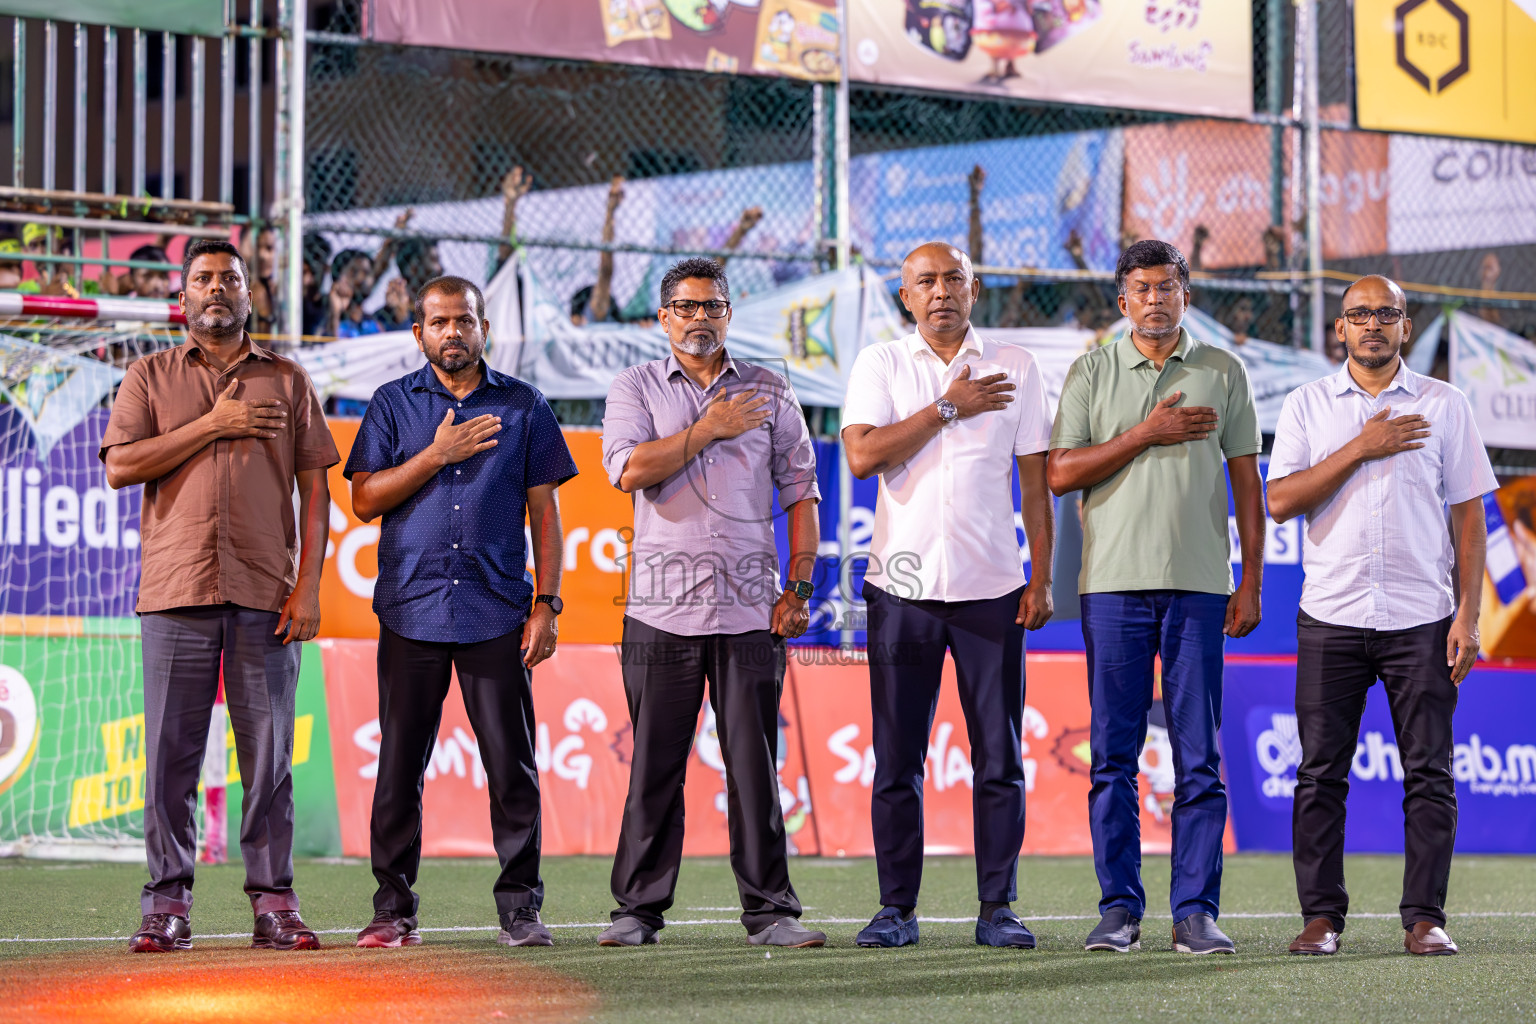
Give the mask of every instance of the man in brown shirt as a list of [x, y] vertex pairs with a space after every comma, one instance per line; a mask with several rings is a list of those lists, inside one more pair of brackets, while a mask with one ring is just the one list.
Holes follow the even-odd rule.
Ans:
[[[298, 364], [258, 347], [242, 330], [250, 311], [249, 270], [234, 245], [201, 239], [186, 246], [180, 302], [189, 326], [184, 344], [134, 362], [120, 387], [100, 451], [112, 487], [143, 484], [140, 594], [147, 760], [145, 834], [150, 881], [141, 894], [143, 922], [129, 943], [132, 952], [190, 949], [196, 789], [221, 668], [245, 794], [240, 842], [255, 919], [253, 947], [282, 949], [318, 949], [318, 937], [302, 923], [292, 885], [293, 807], [291, 765], [301, 643], [315, 636], [319, 625], [319, 585], [330, 507], [326, 469], [340, 460], [312, 384]], [[298, 542], [291, 499], [297, 483], [303, 551]]]

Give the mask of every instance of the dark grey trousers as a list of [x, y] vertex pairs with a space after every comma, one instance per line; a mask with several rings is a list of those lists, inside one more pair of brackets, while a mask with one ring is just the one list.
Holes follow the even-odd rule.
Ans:
[[245, 890], [256, 914], [299, 907], [292, 885], [293, 800], [291, 767], [301, 644], [284, 645], [274, 632], [280, 615], [228, 604], [144, 614], [141, 618], [147, 764], [145, 804], [145, 839], [150, 881], [141, 894], [142, 913], [190, 914], [197, 829], [197, 789], [222, 662], [226, 695], [244, 794], [239, 842], [246, 871]]

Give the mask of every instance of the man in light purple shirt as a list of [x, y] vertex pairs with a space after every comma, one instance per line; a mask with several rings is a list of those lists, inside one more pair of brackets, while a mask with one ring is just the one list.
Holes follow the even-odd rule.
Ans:
[[1466, 397], [1452, 385], [1413, 373], [1399, 355], [1412, 330], [1402, 289], [1387, 278], [1368, 275], [1347, 289], [1335, 328], [1349, 358], [1338, 373], [1300, 387], [1287, 396], [1279, 418], [1268, 473], [1268, 505], [1275, 522], [1305, 516], [1304, 583], [1299, 612], [1296, 706], [1302, 757], [1294, 793], [1293, 858], [1305, 928], [1288, 949], [1294, 954], [1335, 954], [1349, 904], [1344, 882], [1345, 797], [1367, 692], [1380, 677], [1390, 704], [1404, 776], [1405, 870], [1400, 910], [1406, 950], [1417, 955], [1455, 954], [1444, 911], [1457, 822], [1452, 723], [1459, 686], [1475, 661], [1487, 539], [1482, 497], [1498, 486]]
[[[673, 266], [662, 279], [658, 322], [669, 333], [672, 355], [622, 371], [610, 386], [603, 428], [603, 459], [610, 482], [634, 497], [634, 534], [621, 653], [623, 677], [634, 733], [630, 783], [612, 875], [612, 891], [619, 905], [598, 944], [622, 947], [654, 943], [673, 900], [683, 844], [684, 774], [706, 682], [726, 771], [731, 858], [752, 945], [821, 946], [826, 935], [800, 925], [801, 906], [789, 879], [777, 773], [778, 714], [786, 662], [785, 639], [804, 634], [819, 535], [814, 449], [800, 408], [784, 376], [731, 358], [723, 346], [731, 314], [725, 269], [712, 259], [686, 259]], [[780, 587], [773, 531], [773, 488], [788, 521], [790, 556], [787, 583]]]

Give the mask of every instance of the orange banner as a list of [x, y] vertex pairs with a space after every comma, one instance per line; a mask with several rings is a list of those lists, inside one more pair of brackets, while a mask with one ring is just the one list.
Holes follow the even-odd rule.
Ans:
[[[1200, 266], [1209, 269], [1266, 266], [1265, 232], [1272, 224], [1272, 131], [1266, 126], [1217, 121], [1197, 120], [1136, 126], [1125, 129], [1123, 221], [1126, 231], [1140, 238], [1157, 238], [1175, 245], [1193, 259], [1198, 227], [1209, 233], [1200, 250]], [[1325, 259], [1339, 259], [1384, 253], [1387, 245], [1388, 137], [1382, 134], [1322, 132], [1320, 197]], [[1289, 182], [1281, 181], [1283, 223], [1291, 223]], [[1285, 134], [1280, 165], [1289, 175], [1292, 133]]]
[[[563, 433], [580, 473], [559, 489], [564, 545], [561, 593], [565, 608], [560, 620], [561, 640], [568, 644], [616, 642], [620, 637], [626, 581], [623, 571], [626, 540], [633, 522], [632, 499], [609, 484], [601, 463], [600, 434], [590, 429], [565, 428]], [[329, 424], [342, 459], [329, 473], [332, 502], [329, 540], [321, 586], [321, 637], [377, 638], [379, 625], [370, 605], [377, 573], [378, 520], [366, 525], [352, 515], [349, 484], [341, 474], [361, 421], [331, 417]]]
[[[633, 741], [617, 652], [609, 645], [563, 645], [557, 654], [534, 671], [535, 747], [543, 806], [543, 852], [547, 855], [613, 855], [628, 787]], [[369, 850], [368, 826], [378, 763], [379, 735], [375, 641], [331, 638], [322, 642], [343, 854], [366, 857]], [[425, 856], [494, 856], [489, 824], [488, 795], [478, 747], [455, 680], [448, 693], [423, 793], [423, 851]], [[723, 764], [713, 732], [713, 717], [706, 702], [701, 712], [685, 788], [687, 830], [684, 852], [688, 855], [723, 855], [729, 852]], [[793, 696], [786, 687], [780, 726], [780, 794], [792, 853], [819, 853]]]
[[[1079, 855], [1093, 852], [1087, 810], [1090, 776], [1089, 731], [1090, 713], [1084, 656], [1079, 653], [1028, 654], [1022, 750], [1027, 788], [1024, 854]], [[805, 728], [806, 756], [823, 855], [871, 856], [874, 852], [870, 821], [870, 796], [874, 769], [867, 667], [798, 664], [793, 671]], [[974, 852], [970, 748], [951, 661], [946, 657], [942, 688], [929, 744], [924, 795], [925, 849], [928, 854], [969, 854]], [[1150, 854], [1171, 850], [1172, 753], [1166, 731], [1151, 726], [1140, 764], [1142, 849]], [[1227, 848], [1234, 849], [1229, 829]]]

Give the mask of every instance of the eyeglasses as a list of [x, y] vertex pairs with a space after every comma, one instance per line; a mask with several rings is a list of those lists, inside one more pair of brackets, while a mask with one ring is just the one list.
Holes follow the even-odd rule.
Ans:
[[717, 319], [726, 316], [732, 305], [727, 301], [721, 300], [696, 301], [692, 300], [674, 300], [666, 305], [674, 314], [685, 319], [694, 319], [698, 311], [702, 308], [708, 317]]
[[1356, 307], [1344, 311], [1344, 317], [1351, 324], [1359, 326], [1368, 324], [1373, 315], [1380, 325], [1385, 325], [1395, 324], [1405, 316], [1404, 310], [1393, 307], [1384, 307], [1373, 309], [1362, 307]]

